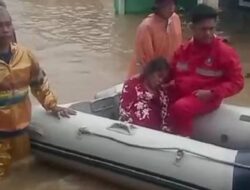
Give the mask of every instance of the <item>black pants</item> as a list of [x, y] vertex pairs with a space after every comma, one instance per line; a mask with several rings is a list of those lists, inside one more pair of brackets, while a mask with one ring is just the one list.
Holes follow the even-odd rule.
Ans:
[[25, 133], [27, 133], [27, 129], [25, 128], [26, 129], [19, 130], [12, 132], [5, 132], [1, 131], [3, 132], [0, 131], [0, 141], [2, 139], [11, 138], [21, 135]]

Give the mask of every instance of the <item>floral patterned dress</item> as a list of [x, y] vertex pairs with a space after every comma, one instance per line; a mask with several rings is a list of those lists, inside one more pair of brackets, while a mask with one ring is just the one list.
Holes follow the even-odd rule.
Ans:
[[169, 99], [166, 88], [161, 88], [154, 94], [148, 91], [144, 85], [143, 80], [139, 75], [130, 79], [124, 83], [124, 85], [120, 101], [120, 120], [126, 122], [153, 129], [157, 130], [161, 130], [168, 131], [168, 115], [169, 117], [168, 111]]

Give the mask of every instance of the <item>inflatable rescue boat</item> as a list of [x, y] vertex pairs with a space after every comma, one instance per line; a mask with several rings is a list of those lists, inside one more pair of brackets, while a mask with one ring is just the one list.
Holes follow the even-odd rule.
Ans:
[[69, 119], [64, 119], [58, 120], [47, 113], [40, 107], [33, 108], [33, 116], [30, 131], [33, 152], [39, 158], [52, 162], [62, 164], [71, 168], [74, 168], [97, 175], [105, 176], [111, 180], [133, 186], [137, 189], [150, 189], [159, 190], [168, 188], [172, 189], [227, 190], [250, 190], [250, 109], [248, 108], [227, 105], [223, 105], [217, 110], [205, 116], [198, 118], [195, 123], [195, 133], [193, 139], [185, 138], [125, 123], [118, 121], [119, 99], [119, 95], [121, 91], [122, 84], [97, 94], [96, 99], [91, 102], [81, 102], [64, 105], [78, 111], [78, 114]]

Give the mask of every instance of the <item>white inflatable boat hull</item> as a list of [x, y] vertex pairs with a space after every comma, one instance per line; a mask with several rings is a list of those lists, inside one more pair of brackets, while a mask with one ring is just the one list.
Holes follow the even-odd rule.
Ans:
[[64, 105], [79, 111], [77, 116], [67, 119], [58, 120], [47, 113], [40, 107], [33, 108], [33, 117], [30, 131], [33, 151], [40, 158], [50, 161], [63, 164], [65, 166], [72, 167], [94, 174], [105, 176], [116, 182], [139, 185], [136, 189], [152, 189], [157, 190], [169, 188], [176, 189], [227, 190], [250, 190], [250, 109], [236, 106], [224, 105], [219, 109], [205, 116], [198, 118], [195, 123], [195, 129], [194, 140], [164, 133], [137, 126], [129, 125], [118, 121], [119, 95], [123, 86], [120, 85], [97, 94], [96, 99], [92, 102], [82, 102]]
[[65, 164], [69, 164], [73, 163], [75, 167], [93, 166], [117, 174], [130, 177], [130, 179], [136, 179], [142, 182], [149, 183], [160, 189], [170, 187], [173, 189], [200, 189], [223, 190], [237, 190], [250, 189], [249, 180], [250, 174], [247, 166], [235, 165], [235, 163], [242, 164], [250, 164], [250, 154], [227, 149], [164, 133], [136, 126], [132, 127], [122, 123], [113, 120], [79, 112], [78, 115], [71, 118], [58, 120], [47, 113], [40, 107], [36, 107], [33, 113], [33, 120], [30, 129], [33, 150], [36, 155], [51, 161], [62, 162]]

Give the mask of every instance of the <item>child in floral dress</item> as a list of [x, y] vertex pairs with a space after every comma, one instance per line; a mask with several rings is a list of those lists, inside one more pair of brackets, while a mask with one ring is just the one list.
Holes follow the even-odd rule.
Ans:
[[124, 85], [120, 101], [120, 120], [126, 122], [137, 125], [161, 131], [161, 130], [169, 132], [168, 123], [168, 116], [169, 98], [168, 91], [166, 87], [166, 82], [169, 77], [170, 66], [164, 58], [158, 58], [151, 61], [144, 69], [142, 74], [134, 76], [125, 82]]

